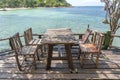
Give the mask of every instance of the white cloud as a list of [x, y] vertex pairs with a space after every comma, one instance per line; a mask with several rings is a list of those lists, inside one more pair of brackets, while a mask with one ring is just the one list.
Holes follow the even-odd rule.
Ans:
[[100, 6], [104, 4], [99, 1], [101, 0], [67, 0], [68, 2], [74, 6]]

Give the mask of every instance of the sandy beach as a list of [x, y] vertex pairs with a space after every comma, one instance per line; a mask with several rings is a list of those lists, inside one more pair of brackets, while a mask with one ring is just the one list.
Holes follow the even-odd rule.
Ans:
[[20, 8], [0, 8], [0, 11], [9, 11], [16, 10], [20, 10], [23, 9], [21, 10], [26, 9], [30, 9], [28, 8], [22, 7]]

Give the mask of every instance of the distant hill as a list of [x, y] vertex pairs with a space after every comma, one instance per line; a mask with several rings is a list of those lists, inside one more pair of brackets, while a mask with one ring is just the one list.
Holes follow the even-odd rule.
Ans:
[[26, 7], [68, 7], [72, 5], [70, 4], [65, 0], [0, 0], [0, 8], [13, 8]]

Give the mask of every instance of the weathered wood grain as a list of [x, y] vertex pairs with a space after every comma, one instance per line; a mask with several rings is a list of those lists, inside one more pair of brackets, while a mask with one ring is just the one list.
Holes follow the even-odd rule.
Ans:
[[[120, 59], [119, 61], [120, 54], [116, 54], [116, 50], [115, 52], [110, 50], [105, 50], [107, 51], [103, 51], [102, 55], [101, 53], [99, 64], [97, 69], [93, 67], [95, 66], [93, 62], [94, 61], [92, 61], [88, 59], [83, 60], [85, 61], [84, 68], [81, 68], [80, 65], [79, 59], [75, 58], [78, 56], [74, 56], [73, 59], [73, 65], [77, 71], [79, 73], [71, 73], [69, 68], [68, 67], [68, 62], [64, 60], [53, 60], [51, 64], [52, 64], [52, 68], [48, 71], [46, 69], [46, 56], [43, 57], [39, 60], [37, 60], [37, 68], [36, 70], [32, 69], [31, 71], [27, 72], [20, 71], [17, 69], [15, 60], [14, 55], [10, 54], [5, 56], [1, 58], [0, 63], [0, 80], [29, 80], [27, 79], [34, 80], [49, 79], [53, 80], [51, 79], [69, 80], [73, 79], [90, 80], [102, 80], [102, 79], [106, 80], [110, 79], [111, 80], [119, 80], [120, 78]], [[57, 55], [57, 52], [54, 54]], [[76, 55], [78, 54], [73, 54]]]

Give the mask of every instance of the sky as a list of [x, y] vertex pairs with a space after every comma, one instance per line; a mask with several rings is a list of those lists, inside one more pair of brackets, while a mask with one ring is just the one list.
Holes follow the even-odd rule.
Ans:
[[104, 3], [100, 2], [100, 0], [65, 0], [69, 3], [73, 5], [71, 6], [104, 6]]

